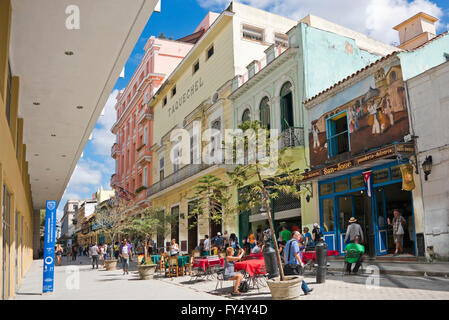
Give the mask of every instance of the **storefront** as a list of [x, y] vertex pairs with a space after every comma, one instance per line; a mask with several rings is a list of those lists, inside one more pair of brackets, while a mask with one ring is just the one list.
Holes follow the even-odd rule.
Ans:
[[416, 255], [414, 218], [412, 192], [402, 190], [402, 177], [400, 166], [405, 162], [394, 161], [371, 168], [373, 182], [371, 196], [367, 195], [363, 174], [365, 170], [353, 172], [329, 179], [318, 181], [319, 195], [320, 224], [326, 241], [330, 250], [337, 250], [344, 255], [346, 231], [351, 217], [355, 217], [362, 228], [366, 253], [372, 252], [377, 256], [385, 255], [393, 252], [395, 247], [393, 241], [392, 228], [388, 226], [387, 220], [393, 221], [393, 209], [398, 209], [407, 222], [404, 237], [404, 253]]

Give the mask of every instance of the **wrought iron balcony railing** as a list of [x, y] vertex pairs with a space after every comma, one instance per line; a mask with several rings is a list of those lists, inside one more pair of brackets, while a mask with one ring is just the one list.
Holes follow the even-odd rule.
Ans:
[[290, 127], [281, 132], [279, 141], [279, 145], [280, 149], [291, 147], [302, 146], [304, 145], [304, 129], [301, 127]]
[[212, 166], [213, 165], [207, 164], [191, 164], [185, 166], [177, 171], [168, 176], [162, 180], [155, 183], [147, 189], [147, 197], [148, 197], [161, 191], [198, 173]]

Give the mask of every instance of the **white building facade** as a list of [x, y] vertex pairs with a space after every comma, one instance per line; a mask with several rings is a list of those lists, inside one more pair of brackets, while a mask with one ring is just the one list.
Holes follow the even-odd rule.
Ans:
[[[433, 68], [407, 81], [408, 93], [413, 134], [415, 135], [417, 143], [417, 161], [419, 169], [422, 189], [422, 195], [424, 210], [424, 233], [427, 259], [447, 260], [449, 256], [449, 184], [447, 180], [449, 173], [449, 120], [449, 61]], [[431, 171], [426, 173], [422, 165], [426, 160], [431, 163]]]

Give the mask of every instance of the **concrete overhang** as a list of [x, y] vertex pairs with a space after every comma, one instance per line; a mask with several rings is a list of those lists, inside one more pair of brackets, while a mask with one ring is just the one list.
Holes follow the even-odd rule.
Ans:
[[[159, 0], [94, 0], [14, 0], [12, 4], [12, 14], [10, 48], [10, 62], [13, 75], [20, 77], [19, 104], [19, 117], [24, 119], [23, 141], [26, 146], [26, 158], [29, 163], [29, 170], [33, 204], [34, 209], [44, 208], [46, 200], [60, 200], [86, 144], [112, 90], [124, 66]], [[73, 6], [79, 9], [80, 29], [67, 29], [66, 21], [72, 22]]]

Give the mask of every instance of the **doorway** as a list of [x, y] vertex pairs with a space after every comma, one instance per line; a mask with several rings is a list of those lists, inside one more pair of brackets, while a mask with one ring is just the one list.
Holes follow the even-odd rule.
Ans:
[[190, 252], [195, 249], [198, 244], [198, 220], [196, 215], [192, 217], [192, 213], [191, 213], [195, 206], [195, 202], [192, 202], [188, 203], [188, 226], [187, 224], [188, 232], [188, 252]]
[[403, 244], [404, 252], [415, 256], [415, 241], [414, 222], [412, 200], [411, 192], [402, 190], [401, 183], [393, 183], [395, 184], [386, 185], [375, 189], [376, 201], [375, 206], [377, 230], [380, 235], [378, 239], [382, 239], [379, 243], [379, 250], [384, 254], [390, 254], [395, 252], [395, 246], [393, 238], [392, 228], [388, 226], [388, 219], [392, 222], [394, 216], [393, 211], [397, 208], [406, 221], [404, 231]]

